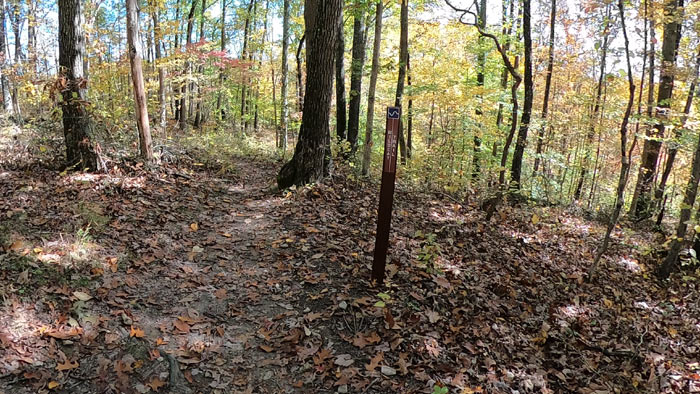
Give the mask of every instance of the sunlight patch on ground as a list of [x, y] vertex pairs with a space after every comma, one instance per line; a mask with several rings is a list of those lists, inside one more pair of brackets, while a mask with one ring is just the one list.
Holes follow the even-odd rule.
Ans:
[[94, 184], [97, 190], [102, 190], [109, 186], [118, 186], [123, 189], [143, 189], [146, 185], [146, 178], [143, 176], [132, 177], [107, 174], [74, 173], [64, 177], [67, 184]]
[[616, 263], [620, 266], [632, 272], [636, 273], [640, 273], [643, 271], [643, 267], [639, 264], [638, 260], [626, 257], [621, 257]]
[[590, 308], [574, 305], [563, 306], [558, 308], [561, 315], [566, 318], [574, 318], [583, 317], [590, 314]]
[[12, 308], [6, 308], [6, 313], [8, 313], [9, 322], [4, 328], [4, 332], [10, 336], [12, 340], [16, 342], [24, 340], [31, 337], [39, 336], [38, 328], [44, 325], [37, 317], [35, 311], [24, 305], [12, 305]]

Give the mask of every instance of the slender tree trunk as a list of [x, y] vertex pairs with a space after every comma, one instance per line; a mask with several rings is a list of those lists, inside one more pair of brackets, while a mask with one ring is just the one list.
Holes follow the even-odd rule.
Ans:
[[[581, 169], [574, 195], [574, 200], [578, 201], [581, 197], [584, 181], [586, 177], [588, 169], [588, 163], [590, 160], [590, 146], [593, 142], [596, 130], [596, 125], [601, 106], [601, 100], [603, 88], [606, 80], [605, 78], [607, 54], [609, 39], [609, 27], [606, 23], [605, 31], [601, 48], [601, 53], [600, 72], [597, 87], [594, 108], [590, 118], [590, 127], [586, 137], [584, 149], [584, 156], [581, 165]], [[606, 21], [610, 20], [610, 6], [606, 11]]]
[[375, 27], [371, 70], [370, 77], [370, 83], [368, 93], [367, 116], [367, 121], [365, 131], [365, 137], [363, 150], [362, 171], [362, 175], [367, 176], [369, 172], [373, 142], [372, 138], [373, 132], [374, 113], [376, 88], [379, 69], [379, 62], [381, 53], [382, 24], [383, 16], [383, 4], [382, 0], [376, 0]]
[[152, 15], [151, 13], [154, 29], [155, 53], [156, 64], [158, 72], [158, 79], [159, 85], [158, 89], [159, 111], [159, 124], [161, 132], [165, 133], [166, 124], [167, 120], [166, 109], [165, 82], [165, 70], [162, 65], [158, 64], [162, 58], [162, 55], [160, 43], [163, 38], [159, 23], [159, 14], [154, 1], [151, 1]]
[[282, 149], [283, 155], [286, 153], [288, 140], [288, 119], [289, 115], [288, 92], [288, 58], [289, 54], [290, 6], [290, 0], [283, 0], [283, 32], [282, 55], [282, 72], [281, 91], [282, 109], [280, 129], [280, 148]]
[[531, 115], [533, 100], [532, 50], [530, 4], [531, 0], [523, 0], [523, 18], [524, 56], [524, 90], [525, 90], [522, 115], [511, 167], [511, 187], [519, 190], [521, 186], [521, 174], [523, 157], [527, 141], [527, 137]]
[[[217, 97], [216, 107], [216, 111], [218, 115], [220, 120], [225, 120], [225, 110], [223, 107], [223, 99], [224, 89], [223, 85], [224, 79], [224, 69], [223, 67], [219, 70], [219, 74], [218, 81], [219, 85], [218, 87], [219, 91]], [[226, 14], [227, 0], [221, 0], [221, 16], [220, 39], [220, 50], [224, 55], [226, 52]]]
[[0, 87], [2, 90], [2, 107], [6, 114], [11, 115], [13, 111], [12, 102], [10, 91], [9, 79], [7, 77], [7, 70], [8, 60], [6, 43], [7, 35], [6, 26], [5, 0], [0, 0], [0, 53], [4, 54], [0, 60], [0, 71], [1, 75], [0, 80]]
[[[408, 60], [408, 0], [401, 0], [400, 23], [400, 35], [399, 58], [399, 65], [398, 78], [396, 92], [395, 106], [401, 107], [404, 91], [404, 85], [406, 77], [406, 71]], [[405, 137], [404, 134], [403, 121], [400, 119], [399, 126], [399, 147], [402, 164], [406, 164], [407, 157]]]
[[277, 178], [278, 188], [283, 189], [293, 185], [301, 185], [311, 182], [321, 181], [331, 171], [330, 136], [329, 123], [334, 71], [334, 49], [337, 45], [338, 23], [343, 4], [343, 0], [306, 0], [304, 12], [307, 40], [307, 68], [309, 75], [314, 75], [307, 82], [304, 106], [298, 140], [293, 158], [283, 166]]
[[139, 38], [139, 29], [137, 5], [137, 0], [126, 0], [127, 26], [127, 39], [133, 86], [135, 109], [136, 110], [140, 152], [142, 158], [147, 162], [151, 162], [153, 158], [152, 146], [148, 113], [147, 108], [147, 99], [144, 86], [142, 64], [141, 45]]
[[[406, 145], [406, 156], [410, 159], [412, 155], [412, 151], [413, 147], [412, 143], [413, 119], [413, 100], [412, 96], [409, 96], [408, 101], [407, 122]], [[410, 62], [410, 51], [407, 58], [407, 85], [410, 91], [412, 84], [412, 76]]]
[[302, 63], [301, 52], [304, 45], [306, 34], [301, 37], [296, 53], [297, 83], [297, 102], [298, 112], [302, 112], [304, 103], [304, 90], [302, 68]]
[[[204, 122], [202, 110], [202, 101], [201, 84], [197, 82], [197, 94], [195, 114], [194, 125], [195, 128], [200, 128]], [[200, 22], [199, 41], [203, 42], [205, 38], [205, 32], [204, 28], [205, 20], [205, 14], [207, 7], [206, 0], [202, 0], [202, 5], [201, 9]], [[204, 70], [204, 66], [200, 65], [197, 71], [200, 76], [202, 75]]]
[[539, 130], [538, 130], [536, 150], [536, 155], [534, 164], [533, 173], [537, 173], [542, 155], [544, 142], [544, 137], [546, 126], [552, 78], [554, 57], [555, 26], [556, 22], [556, 0], [551, 0], [550, 21], [550, 31], [548, 51], [547, 70], [543, 102], [543, 106], [541, 118], [543, 122]]
[[[187, 93], [188, 89], [187, 87], [188, 83], [186, 79], [181, 85], [180, 114], [179, 125], [180, 129], [184, 131], [187, 130], [189, 114], [189, 109], [187, 105]], [[191, 7], [187, 19], [187, 25], [185, 51], [190, 49], [194, 20], [194, 15], [198, 0], [192, 0]], [[185, 66], [188, 77], [191, 72], [191, 65], [188, 61]]]
[[338, 37], [335, 50], [335, 82], [336, 104], [336, 134], [339, 141], [347, 139], [347, 115], [346, 117], [347, 105], [345, 87], [345, 71], [344, 64], [345, 44], [344, 33], [343, 12], [341, 9], [341, 14], [339, 18], [338, 29]]
[[657, 165], [665, 130], [664, 120], [668, 119], [671, 103], [675, 73], [675, 67], [678, 48], [680, 42], [682, 25], [680, 21], [683, 11], [683, 0], [670, 0], [666, 2], [665, 17], [667, 22], [664, 26], [664, 33], [662, 47], [662, 53], [663, 61], [660, 75], [655, 116], [658, 120], [651, 134], [651, 138], [645, 140], [642, 156], [642, 163], [639, 171], [637, 189], [637, 199], [632, 210], [634, 218], [641, 219], [649, 217], [653, 212], [653, 198], [652, 193], [653, 183], [657, 170]]
[[629, 50], [629, 41], [625, 24], [624, 5], [623, 0], [618, 0], [617, 6], [619, 10], [625, 47], [629, 93], [627, 107], [620, 128], [620, 153], [621, 165], [617, 188], [616, 200], [612, 215], [608, 224], [604, 238], [602, 243], [598, 249], [594, 261], [589, 270], [588, 275], [588, 281], [592, 280], [598, 265], [609, 244], [612, 232], [615, 227], [624, 203], [624, 193], [629, 173], [631, 152], [633, 151], [636, 140], [633, 143], [628, 154], [627, 149], [627, 129], [634, 102], [634, 96], [635, 88]]
[[[247, 9], [245, 17], [244, 31], [241, 55], [241, 59], [247, 60], [248, 55], [248, 49], [250, 30], [251, 16], [255, 0], [250, 0]], [[246, 106], [247, 96], [247, 90], [248, 78], [244, 76], [241, 82], [240, 115], [241, 132], [246, 132], [247, 116], [247, 110]]]
[[365, 21], [366, 15], [362, 3], [356, 2], [357, 8], [354, 12], [353, 37], [352, 51], [351, 74], [349, 109], [348, 116], [348, 138], [353, 154], [356, 150], [360, 126], [360, 114], [362, 83], [363, 72], [366, 54], [366, 34]]
[[66, 150], [66, 163], [69, 168], [99, 170], [97, 156], [90, 138], [90, 120], [84, 105], [86, 94], [85, 81], [83, 77], [83, 59], [85, 48], [85, 39], [82, 29], [82, 16], [80, 0], [58, 0], [59, 39], [59, 64], [61, 77], [65, 78], [66, 86], [62, 92], [63, 99], [61, 103]]
[[[476, 116], [477, 126], [474, 131], [473, 140], [473, 151], [471, 181], [476, 181], [481, 173], [479, 157], [480, 156], [482, 140], [481, 139], [481, 130], [484, 124], [483, 117], [483, 92], [485, 83], [486, 61], [486, 50], [484, 37], [479, 36], [479, 45], [477, 57], [477, 83], [478, 91], [477, 98], [478, 102], [475, 112]], [[479, 13], [477, 23], [483, 31], [486, 27], [486, 0], [480, 0]]]

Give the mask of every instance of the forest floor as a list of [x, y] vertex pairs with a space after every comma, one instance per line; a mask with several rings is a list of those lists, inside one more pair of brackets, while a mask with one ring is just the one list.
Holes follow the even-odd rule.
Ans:
[[111, 163], [105, 174], [62, 173], [53, 166], [61, 152], [58, 143], [27, 141], [17, 129], [3, 128], [0, 139], [0, 393], [119, 393], [171, 392], [175, 393], [288, 392], [563, 393], [700, 392], [700, 300], [697, 277], [677, 275], [669, 285], [659, 286], [644, 256], [654, 237], [629, 230], [619, 230], [593, 284], [583, 280], [604, 227], [556, 208], [503, 207], [489, 224], [477, 207], [398, 186], [396, 193], [387, 288], [375, 289], [369, 283], [379, 185], [338, 175], [322, 185], [281, 192], [271, 189], [279, 162], [230, 156], [231, 170], [224, 173], [188, 160], [148, 170], [136, 162]]

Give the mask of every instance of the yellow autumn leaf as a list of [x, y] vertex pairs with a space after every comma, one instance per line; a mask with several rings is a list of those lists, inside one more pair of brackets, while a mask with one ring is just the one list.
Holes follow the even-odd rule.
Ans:
[[190, 229], [193, 231], [198, 231], [199, 227], [197, 223], [195, 222], [196, 223], [191, 223], [190, 225]]
[[612, 308], [614, 304], [613, 301], [610, 300], [606, 298], [604, 298], [603, 301], [606, 307], [611, 308]]
[[671, 327], [669, 327], [668, 330], [667, 330], [670, 336], [675, 338], [678, 334], [678, 332], [675, 328]]
[[538, 215], [537, 214], [533, 214], [531, 220], [533, 225], [537, 225], [539, 223], [540, 219]]
[[54, 389], [60, 386], [59, 382], [55, 381], [50, 381], [48, 384], [48, 388], [50, 389]]

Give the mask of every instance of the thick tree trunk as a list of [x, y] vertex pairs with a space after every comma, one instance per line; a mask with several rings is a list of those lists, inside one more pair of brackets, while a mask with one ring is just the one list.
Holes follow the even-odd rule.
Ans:
[[536, 146], [536, 153], [533, 171], [533, 173], [537, 173], [540, 163], [543, 150], [544, 141], [544, 137], [546, 126], [551, 86], [553, 70], [556, 15], [556, 0], [551, 0], [550, 21], [550, 31], [548, 51], [547, 69], [543, 102], [543, 107], [541, 117], [543, 123], [538, 131]]
[[139, 141], [140, 153], [142, 158], [147, 162], [152, 161], [153, 155], [149, 120], [147, 106], [147, 99], [144, 86], [142, 65], [141, 44], [139, 38], [139, 29], [137, 5], [137, 0], [126, 0], [127, 26], [127, 35], [128, 51], [130, 62], [133, 85], [135, 110], [136, 110]]
[[376, 1], [375, 25], [371, 72], [370, 73], [370, 83], [368, 92], [367, 119], [363, 151], [362, 170], [362, 175], [367, 176], [369, 172], [373, 142], [372, 138], [373, 132], [374, 113], [376, 88], [378, 76], [381, 46], [383, 11], [383, 5], [382, 0]]
[[663, 60], [660, 75], [660, 83], [658, 89], [656, 111], [655, 116], [658, 120], [651, 134], [651, 138], [645, 140], [642, 156], [642, 161], [639, 172], [638, 179], [636, 204], [632, 210], [634, 218], [643, 219], [649, 217], [653, 212], [653, 202], [652, 189], [657, 170], [657, 165], [665, 130], [664, 120], [667, 120], [669, 116], [674, 83], [676, 59], [681, 36], [681, 28], [680, 17], [683, 12], [683, 0], [670, 0], [666, 2], [665, 16], [667, 22], [664, 26], [664, 33], [662, 47], [662, 56]]
[[289, 73], [288, 68], [288, 64], [290, 32], [290, 0], [283, 0], [283, 31], [282, 54], [282, 73], [281, 90], [282, 110], [280, 128], [280, 143], [279, 148], [281, 148], [283, 153], [286, 153], [288, 140], [288, 119], [289, 115], [288, 90], [288, 77]]
[[361, 102], [362, 80], [366, 53], [365, 14], [362, 4], [358, 3], [358, 9], [355, 9], [353, 31], [352, 58], [351, 67], [351, 78], [349, 98], [348, 129], [347, 138], [351, 146], [351, 152], [356, 152], [360, 125], [360, 108]]
[[61, 103], [66, 150], [66, 163], [69, 168], [99, 170], [97, 157], [90, 138], [90, 121], [83, 103], [86, 96], [86, 82], [83, 78], [83, 59], [85, 48], [85, 39], [82, 29], [82, 17], [80, 0], [58, 0], [59, 39], [59, 62], [61, 78], [65, 79], [65, 87], [61, 94], [63, 99]]
[[336, 134], [339, 141], [347, 139], [347, 105], [345, 87], [345, 69], [344, 65], [345, 43], [344, 33], [343, 14], [342, 10], [339, 18], [338, 29], [338, 37], [335, 49], [335, 83], [336, 105]]
[[530, 121], [533, 102], [533, 90], [532, 57], [531, 21], [530, 6], [531, 0], [523, 0], [523, 18], [524, 56], [524, 95], [523, 110], [511, 167], [511, 187], [519, 190], [521, 186], [521, 180], [522, 162], [527, 141], [527, 137]]
[[[396, 92], [395, 106], [401, 107], [402, 103], [408, 58], [408, 0], [401, 0], [400, 23], [400, 35], [399, 58], [399, 65], [398, 78]], [[406, 164], [407, 156], [403, 122], [401, 119], [399, 125], [399, 147], [402, 164]]]
[[338, 23], [343, 4], [343, 0], [306, 0], [304, 12], [307, 40], [307, 72], [315, 76], [307, 81], [304, 106], [298, 140], [293, 158], [283, 166], [277, 178], [278, 187], [282, 189], [295, 185], [301, 185], [322, 180], [330, 172], [331, 164], [329, 118], [332, 94], [334, 70], [334, 49], [337, 45]]
[[[674, 129], [675, 139], [679, 140], [682, 136], [685, 129], [685, 124], [691, 109], [698, 79], [698, 73], [700, 70], [700, 50], [696, 57], [696, 63], [691, 82], [688, 89], [688, 93], [682, 116], [680, 120], [680, 125]], [[655, 195], [656, 200], [661, 203], [667, 181], [668, 181], [679, 147], [679, 141], [672, 141], [669, 144], [667, 157], [661, 179]], [[660, 209], [656, 224], [660, 225], [663, 219], [663, 209]]]

